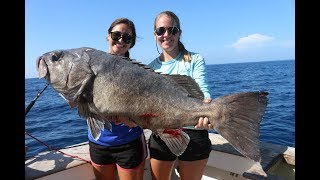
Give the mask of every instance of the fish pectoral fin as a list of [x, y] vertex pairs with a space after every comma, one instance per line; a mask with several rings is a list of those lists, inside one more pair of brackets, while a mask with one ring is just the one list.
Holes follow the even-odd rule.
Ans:
[[110, 130], [108, 131], [112, 132], [112, 125], [110, 121], [109, 120], [105, 120], [104, 123], [104, 128]]
[[77, 106], [77, 103], [73, 101], [67, 99], [63, 94], [59, 93], [58, 93], [68, 104], [70, 107], [71, 108], [73, 108]]
[[[177, 129], [175, 130], [170, 130], [169, 132], [166, 130], [163, 131], [158, 133], [159, 137], [163, 140], [172, 153], [176, 155], [177, 156], [181, 155], [186, 149], [188, 144], [190, 140], [190, 138], [187, 133], [183, 132], [181, 129]], [[172, 133], [173, 132], [175, 133]]]
[[107, 122], [93, 118], [94, 117], [88, 117], [87, 120], [87, 124], [90, 131], [95, 140], [96, 140], [100, 137], [101, 133], [100, 130], [102, 129], [103, 131], [105, 127], [105, 123], [108, 129], [112, 129], [109, 127], [112, 127], [110, 121], [109, 124], [110, 124], [108, 127], [108, 122]]

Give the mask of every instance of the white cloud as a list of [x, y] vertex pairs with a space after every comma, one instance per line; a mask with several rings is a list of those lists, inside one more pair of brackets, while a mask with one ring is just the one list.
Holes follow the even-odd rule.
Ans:
[[237, 50], [242, 51], [243, 50], [255, 48], [259, 48], [264, 46], [270, 42], [274, 40], [274, 37], [264, 35], [258, 34], [260, 33], [254, 33], [256, 34], [252, 34], [245, 37], [243, 37], [237, 40], [238, 41], [234, 43], [230, 46]]

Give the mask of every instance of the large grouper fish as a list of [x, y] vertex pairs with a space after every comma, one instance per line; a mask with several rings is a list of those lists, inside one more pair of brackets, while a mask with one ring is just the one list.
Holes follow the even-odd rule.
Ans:
[[174, 154], [179, 155], [184, 152], [189, 141], [189, 136], [180, 129], [186, 126], [193, 126], [197, 124], [199, 117], [207, 117], [215, 130], [243, 155], [257, 162], [261, 160], [259, 134], [260, 123], [266, 110], [268, 98], [268, 92], [261, 91], [251, 92], [239, 92], [218, 97], [210, 103], [203, 103], [203, 94], [196, 83], [191, 77], [183, 75], [168, 75], [155, 72], [147, 66], [129, 58], [113, 55], [103, 51], [88, 47], [58, 50], [45, 53], [37, 59], [37, 68], [40, 78], [45, 78], [52, 87], [68, 102], [71, 107], [77, 107], [79, 116], [86, 119], [89, 129], [95, 138], [99, 138], [101, 129], [106, 128], [112, 131], [111, 124], [107, 117], [114, 116], [122, 116], [127, 117], [138, 125], [153, 131], [163, 139]]

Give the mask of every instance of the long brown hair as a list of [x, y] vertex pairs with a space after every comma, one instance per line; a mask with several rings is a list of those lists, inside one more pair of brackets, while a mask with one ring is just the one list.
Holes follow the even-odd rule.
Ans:
[[[131, 29], [133, 38], [133, 40], [130, 47], [131, 48], [135, 45], [136, 39], [136, 31], [134, 23], [130, 20], [126, 18], [119, 18], [112, 22], [112, 23], [108, 29], [108, 34], [110, 34], [112, 30], [116, 25], [120, 24], [124, 24], [128, 25]], [[127, 57], [129, 58], [130, 55], [128, 50], [125, 54], [125, 57]]]
[[[162, 12], [156, 16], [154, 23], [154, 31], [156, 28], [156, 23], [159, 18], [164, 15], [168, 16], [169, 17], [173, 20], [175, 27], [176, 27], [181, 30], [180, 25], [180, 21], [176, 14], [171, 11], [164, 11]], [[182, 51], [183, 55], [183, 60], [187, 62], [190, 61], [191, 61], [191, 56], [189, 52], [190, 51], [187, 51], [183, 44], [180, 40], [179, 38], [178, 45], [179, 51]]]

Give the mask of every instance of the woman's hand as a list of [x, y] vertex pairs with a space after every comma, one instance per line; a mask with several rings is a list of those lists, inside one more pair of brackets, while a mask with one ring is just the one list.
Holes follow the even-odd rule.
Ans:
[[211, 98], [207, 98], [202, 101], [205, 103], [209, 103], [213, 100]]
[[[206, 117], [200, 117], [197, 125], [195, 125], [195, 128], [198, 129], [204, 129], [208, 130], [213, 129], [213, 125], [211, 124], [210, 123], [208, 118]], [[202, 101], [205, 103], [209, 103], [213, 100], [211, 98], [207, 98]]]
[[209, 119], [206, 117], [200, 117], [198, 123], [195, 127], [197, 129], [204, 129], [208, 130], [213, 129], [213, 127], [211, 123], [210, 125]]

